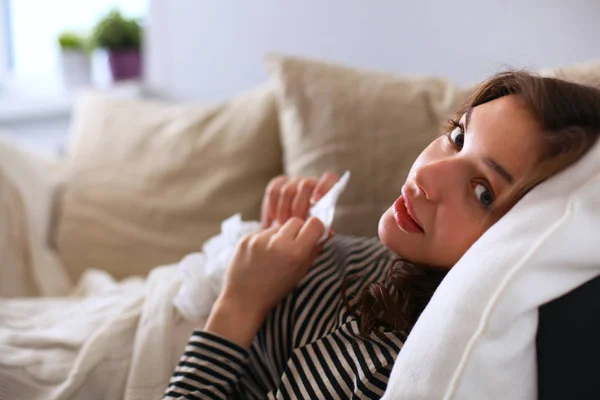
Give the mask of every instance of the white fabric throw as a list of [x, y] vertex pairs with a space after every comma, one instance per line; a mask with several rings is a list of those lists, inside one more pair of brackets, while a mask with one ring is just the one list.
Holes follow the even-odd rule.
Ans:
[[108, 400], [161, 398], [175, 366], [193, 329], [201, 328], [203, 324], [189, 324], [173, 310], [172, 299], [182, 282], [176, 265], [154, 268], [147, 280], [138, 278], [117, 282], [104, 272], [93, 270], [86, 271], [70, 297], [57, 298], [0, 300], [0, 398], [38, 400], [68, 399], [73, 400], [99, 398]]

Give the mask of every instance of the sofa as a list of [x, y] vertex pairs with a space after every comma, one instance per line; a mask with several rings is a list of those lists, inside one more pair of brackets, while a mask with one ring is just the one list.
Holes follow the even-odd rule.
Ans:
[[[221, 103], [210, 105], [177, 104], [160, 101], [115, 98], [98, 91], [87, 92], [75, 105], [66, 159], [44, 160], [4, 142], [2, 153], [5, 160], [2, 174], [1, 247], [4, 263], [1, 273], [0, 298], [69, 296], [88, 270], [99, 270], [119, 282], [146, 276], [158, 266], [176, 263], [186, 255], [200, 250], [203, 242], [219, 232], [223, 220], [239, 211], [245, 220], [258, 219], [263, 193], [268, 181], [278, 175], [317, 176], [327, 170], [340, 174], [349, 169], [353, 176], [337, 205], [333, 229], [343, 235], [375, 236], [379, 217], [396, 198], [413, 161], [424, 147], [440, 133], [444, 123], [468, 97], [475, 86], [461, 86], [439, 77], [400, 76], [274, 53], [264, 60], [270, 76], [268, 83]], [[558, 392], [551, 387], [558, 375], [569, 380], [552, 352], [554, 337], [539, 336], [544, 376], [552, 377], [540, 382], [540, 398], [550, 398]], [[600, 63], [596, 61], [569, 67], [543, 70], [539, 73], [585, 83], [600, 83]], [[542, 327], [569, 311], [546, 312], [560, 307], [550, 305], [544, 307]]]

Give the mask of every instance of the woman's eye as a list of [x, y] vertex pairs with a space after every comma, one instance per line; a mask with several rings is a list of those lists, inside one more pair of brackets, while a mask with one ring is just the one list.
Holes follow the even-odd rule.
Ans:
[[458, 126], [457, 125], [450, 133], [450, 139], [453, 143], [458, 149], [462, 149], [464, 144], [464, 133], [462, 127]]
[[491, 205], [492, 204], [494, 200], [494, 196], [493, 194], [485, 185], [481, 184], [477, 184], [475, 187], [475, 194], [479, 202], [486, 207]]

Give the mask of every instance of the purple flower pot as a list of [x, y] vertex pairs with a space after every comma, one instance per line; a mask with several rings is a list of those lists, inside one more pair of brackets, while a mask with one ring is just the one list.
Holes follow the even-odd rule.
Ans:
[[109, 62], [112, 75], [114, 81], [139, 78], [141, 75], [141, 55], [140, 50], [110, 50], [108, 55], [109, 57]]

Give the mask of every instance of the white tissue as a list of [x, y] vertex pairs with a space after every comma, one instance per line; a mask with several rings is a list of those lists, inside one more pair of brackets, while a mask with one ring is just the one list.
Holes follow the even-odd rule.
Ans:
[[[214, 303], [222, 288], [226, 270], [233, 255], [238, 242], [242, 237], [260, 230], [262, 225], [257, 221], [242, 221], [240, 214], [236, 214], [222, 222], [221, 227], [222, 232], [206, 241], [200, 253], [191, 253], [181, 260], [178, 267], [182, 275], [182, 285], [173, 301], [174, 305], [186, 320], [196, 323], [203, 323], [209, 314]], [[333, 220], [337, 200], [344, 189], [351, 174], [347, 171], [339, 181], [309, 211], [309, 215], [318, 217], [323, 223], [326, 229], [318, 243], [322, 243], [328, 236]]]
[[209, 313], [222, 287], [226, 269], [234, 253], [237, 244], [243, 236], [259, 231], [262, 225], [256, 221], [243, 222], [240, 214], [236, 214], [222, 222], [221, 226], [222, 232], [206, 241], [201, 253], [192, 253], [180, 261], [179, 268], [183, 276], [183, 284], [173, 301], [175, 306], [186, 320], [197, 323], [202, 322]]
[[314, 216], [320, 219], [325, 226], [325, 230], [320, 238], [318, 242], [319, 244], [325, 241], [327, 238], [333, 222], [336, 204], [339, 197], [345, 188], [350, 177], [350, 172], [346, 171], [337, 183], [313, 206], [309, 209], [309, 216]]

